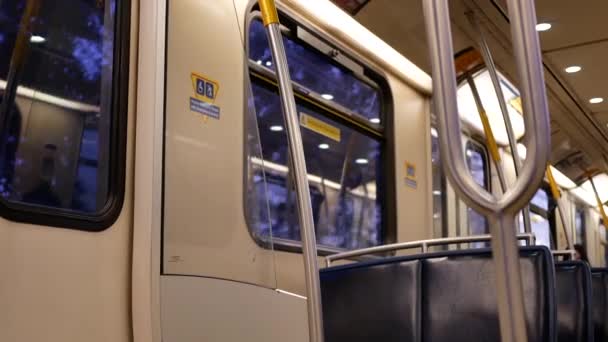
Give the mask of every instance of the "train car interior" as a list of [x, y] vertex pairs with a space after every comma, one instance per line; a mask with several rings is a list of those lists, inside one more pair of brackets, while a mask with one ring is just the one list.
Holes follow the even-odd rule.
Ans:
[[253, 0], [0, 0], [0, 293], [0, 341], [98, 342], [303, 341], [319, 342], [408, 341], [608, 342], [608, 65], [608, 2], [600, 0]]

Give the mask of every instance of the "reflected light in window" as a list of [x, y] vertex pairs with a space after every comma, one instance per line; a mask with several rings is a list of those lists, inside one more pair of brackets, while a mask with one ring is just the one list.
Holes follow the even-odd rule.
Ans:
[[268, 61], [264, 64], [267, 64], [265, 65], [269, 67], [272, 66], [272, 62], [270, 61]]
[[330, 94], [322, 94], [321, 97], [329, 101], [333, 100], [334, 98], [334, 96]]
[[278, 132], [283, 131], [283, 127], [279, 125], [272, 125], [274, 126], [270, 126], [270, 130], [274, 132]]
[[30, 39], [31, 44], [32, 43], [36, 43], [36, 44], [45, 42], [47, 40], [43, 37], [38, 35], [32, 35]]
[[319, 149], [323, 149], [324, 150], [329, 149], [329, 145], [325, 143], [320, 144], [318, 145]]
[[381, 122], [380, 118], [371, 118], [370, 121], [371, 122], [375, 124], [379, 124]]
[[437, 138], [438, 136], [438, 132], [436, 128], [431, 128], [431, 134], [432, 136]]
[[355, 163], [362, 165], [368, 164], [368, 160], [364, 158], [359, 158], [357, 159], [356, 159]]
[[442, 195], [441, 194], [441, 192], [442, 191], [437, 190], [433, 191], [433, 195], [438, 196]]
[[257, 62], [255, 62], [259, 65], [262, 65], [262, 61], [261, 60], [257, 60]]

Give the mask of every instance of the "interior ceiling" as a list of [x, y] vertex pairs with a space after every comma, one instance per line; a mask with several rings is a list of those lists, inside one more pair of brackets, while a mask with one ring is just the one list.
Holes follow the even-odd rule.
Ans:
[[[551, 22], [551, 30], [539, 33], [545, 66], [545, 75], [552, 119], [552, 161], [559, 169], [576, 182], [581, 182], [586, 178], [583, 169], [600, 169], [606, 172], [608, 151], [608, 62], [608, 31], [606, 27], [608, 0], [591, 0], [583, 2], [568, 0], [536, 0], [538, 22]], [[361, 23], [425, 71], [431, 73], [421, 0], [371, 0], [354, 17]], [[463, 13], [472, 9], [477, 15], [484, 29], [496, 63], [501, 71], [517, 85], [517, 76], [510, 45], [510, 32], [507, 20], [501, 12], [507, 9], [504, 0], [462, 0], [450, 2], [455, 53], [474, 45], [475, 34]], [[564, 68], [577, 64], [584, 69], [574, 74], [565, 73]], [[602, 97], [606, 100], [599, 104], [589, 104], [589, 98]]]

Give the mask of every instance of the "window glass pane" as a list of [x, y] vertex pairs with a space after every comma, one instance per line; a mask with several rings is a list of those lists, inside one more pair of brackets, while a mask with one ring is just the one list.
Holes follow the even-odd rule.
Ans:
[[[472, 176], [476, 183], [482, 187], [487, 189], [488, 185], [487, 173], [488, 167], [486, 156], [482, 148], [472, 143], [468, 143], [466, 149], [466, 158], [468, 167]], [[473, 235], [487, 234], [489, 232], [488, 221], [486, 217], [472, 209], [468, 207], [468, 217], [470, 234]], [[487, 244], [476, 244], [483, 247]]]
[[535, 213], [531, 213], [531, 225], [532, 231], [536, 237], [536, 245], [544, 245], [551, 249], [551, 231], [550, 224], [549, 220]]
[[549, 199], [547, 191], [543, 189], [539, 189], [534, 196], [531, 201], [532, 204], [535, 205], [541, 209], [545, 211], [549, 211]]
[[[360, 79], [350, 70], [336, 63], [332, 59], [316, 50], [307, 46], [302, 42], [289, 37], [283, 37], [292, 80], [297, 83], [321, 95], [327, 100], [333, 101], [370, 121], [374, 123], [380, 123], [382, 119], [381, 112], [381, 96], [378, 90]], [[270, 69], [274, 70], [271, 53], [263, 25], [259, 20], [253, 20], [250, 27], [249, 36], [249, 58], [254, 62]]]
[[586, 227], [585, 226], [585, 209], [581, 207], [577, 207], [576, 209], [575, 216], [575, 225], [576, 239], [576, 243], [581, 244], [584, 246], [586, 245], [585, 232]]
[[5, 0], [0, 2], [0, 115], [4, 128], [0, 130], [0, 194], [5, 200], [88, 213], [99, 212], [106, 205], [108, 176], [110, 113], [114, 35], [115, 1], [78, 0], [32, 1]]
[[440, 237], [444, 237], [443, 219], [444, 207], [443, 205], [445, 196], [444, 185], [444, 176], [441, 167], [441, 163], [438, 138], [436, 129], [432, 127], [432, 134], [431, 138], [432, 146], [432, 177], [433, 181], [432, 185], [433, 205], [433, 218], [434, 236], [438, 238]]
[[[299, 104], [302, 136], [304, 144], [313, 211], [318, 243], [325, 246], [349, 249], [353, 249], [377, 245], [382, 242], [382, 225], [381, 180], [381, 142], [328, 118], [313, 107]], [[270, 228], [267, 223], [251, 220], [252, 228], [257, 236], [272, 228], [272, 237], [299, 241], [300, 235], [296, 213], [297, 208], [295, 196], [289, 181], [288, 168], [288, 147], [279, 97], [276, 91], [254, 81], [252, 86], [264, 161], [252, 159], [252, 167], [258, 170], [258, 177], [254, 178], [257, 185], [256, 191], [267, 191], [270, 209]], [[321, 134], [311, 128], [325, 126], [324, 132], [334, 132]], [[265, 171], [267, 183], [265, 190], [261, 170]], [[315, 125], [303, 122], [304, 117]]]

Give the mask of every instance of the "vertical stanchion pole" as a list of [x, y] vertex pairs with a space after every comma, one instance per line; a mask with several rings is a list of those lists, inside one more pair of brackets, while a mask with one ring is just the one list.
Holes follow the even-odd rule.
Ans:
[[309, 338], [311, 342], [324, 342], [320, 285], [317, 258], [317, 251], [313, 216], [307, 176], [305, 157], [297, 110], [282, 37], [278, 15], [274, 0], [258, 0], [275, 65], [278, 82], [282, 108], [287, 132], [289, 149], [291, 157], [291, 165], [298, 205], [298, 214], [305, 271], [308, 316]]
[[507, 189], [506, 178], [504, 172], [499, 150], [490, 122], [482, 102], [474, 80], [469, 73], [467, 76], [467, 81], [471, 90], [483, 128], [486, 138], [486, 140], [491, 157], [495, 165], [501, 188], [503, 194]]
[[[513, 127], [510, 118], [505, 98], [498, 76], [498, 72], [481, 26], [478, 21], [474, 13], [472, 11], [467, 13], [470, 22], [476, 32], [478, 33], [477, 40], [483, 60], [488, 70], [493, 87], [495, 91], [505, 126], [513, 159], [514, 166], [516, 177], [519, 177], [521, 170], [522, 164], [517, 147], [517, 140], [515, 136]], [[524, 206], [523, 211], [524, 230], [527, 234], [532, 232], [531, 227], [529, 206]]]

